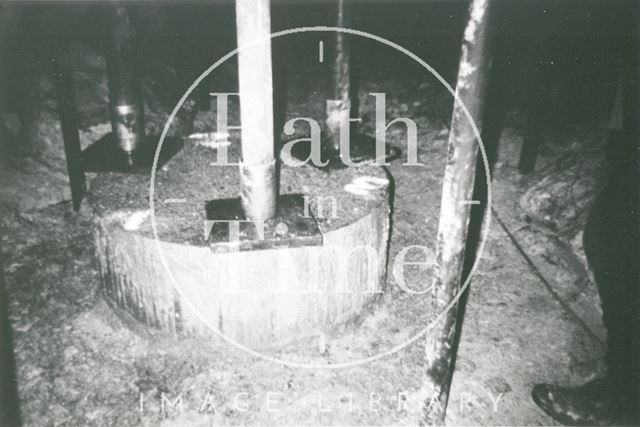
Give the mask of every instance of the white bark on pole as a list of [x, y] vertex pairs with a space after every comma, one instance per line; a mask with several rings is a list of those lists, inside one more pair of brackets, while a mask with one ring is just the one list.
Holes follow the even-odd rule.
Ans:
[[[471, 208], [471, 204], [467, 203], [473, 196], [474, 182], [478, 149], [477, 137], [459, 101], [465, 105], [480, 130], [490, 66], [489, 47], [489, 0], [472, 0], [470, 6], [470, 16], [465, 30], [456, 88], [458, 99], [454, 107], [448, 145], [448, 156], [445, 171], [437, 245], [437, 266], [433, 285], [434, 301], [431, 313], [442, 313], [459, 291], [461, 286], [466, 242]], [[425, 374], [423, 389], [426, 399], [421, 421], [422, 425], [440, 425], [444, 422], [453, 366], [453, 349], [458, 305], [454, 305], [427, 335], [425, 351]]]
[[[350, 101], [350, 67], [351, 63], [350, 54], [350, 46], [348, 34], [339, 31], [335, 33], [336, 43], [333, 67], [333, 100]], [[336, 15], [336, 27], [347, 28], [351, 28], [351, 15], [350, 6], [345, 3], [348, 0], [338, 0]]]
[[241, 196], [245, 213], [250, 219], [261, 220], [273, 217], [275, 213], [277, 192], [275, 177], [273, 96], [270, 9], [270, 0], [236, 0], [237, 43], [240, 49], [238, 53], [238, 62], [242, 155], [241, 177], [242, 189]]

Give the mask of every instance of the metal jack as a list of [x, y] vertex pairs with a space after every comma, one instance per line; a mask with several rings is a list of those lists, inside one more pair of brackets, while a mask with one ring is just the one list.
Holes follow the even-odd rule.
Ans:
[[[105, 135], [82, 152], [84, 170], [98, 172], [148, 173], [153, 164], [159, 137], [154, 135], [145, 136], [144, 103], [140, 86], [140, 77], [138, 72], [135, 33], [130, 14], [127, 8], [121, 4], [114, 3], [111, 16], [111, 33], [109, 50], [107, 56], [107, 67], [110, 101], [109, 107], [112, 132]], [[182, 139], [166, 137], [159, 156], [157, 167], [161, 167], [182, 148]]]

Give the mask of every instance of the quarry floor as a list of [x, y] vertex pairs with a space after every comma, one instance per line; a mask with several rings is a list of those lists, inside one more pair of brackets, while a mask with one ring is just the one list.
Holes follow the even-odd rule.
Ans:
[[[420, 390], [423, 371], [424, 337], [386, 357], [370, 363], [335, 370], [291, 368], [248, 355], [228, 345], [191, 339], [179, 340], [157, 331], [151, 331], [117, 315], [105, 302], [100, 292], [100, 280], [93, 254], [91, 211], [86, 205], [76, 215], [68, 201], [35, 210], [4, 212], [2, 246], [9, 295], [24, 425], [160, 425], [165, 426], [256, 425], [417, 425], [423, 397]], [[449, 425], [544, 425], [555, 424], [531, 401], [530, 390], [536, 382], [582, 383], [602, 371], [602, 345], [585, 332], [545, 289], [494, 218], [471, 285], [446, 420]], [[534, 178], [522, 178], [515, 167], [522, 136], [518, 122], [503, 131], [500, 158], [492, 180], [492, 206], [558, 293], [602, 340], [604, 336], [595, 287], [581, 271], [563, 260], [575, 258], [551, 231], [527, 219], [519, 202]], [[403, 167], [404, 157], [393, 162], [387, 170], [396, 182], [390, 260], [405, 246], [422, 244], [434, 249], [448, 131], [441, 123], [425, 118], [418, 120], [421, 142], [417, 153], [424, 167]], [[304, 342], [306, 359], [325, 364], [383, 352], [417, 335], [433, 317], [427, 299], [400, 292], [389, 265], [388, 293], [353, 324], [329, 336], [328, 343]], [[396, 97], [388, 98], [388, 118], [415, 112], [420, 108], [420, 85], [408, 80]], [[431, 270], [408, 270], [406, 280], [416, 286], [425, 285]], [[542, 149], [539, 167], [553, 163], [559, 151]], [[402, 146], [402, 133], [392, 132], [388, 142]], [[299, 348], [284, 348], [279, 355], [294, 358]]]

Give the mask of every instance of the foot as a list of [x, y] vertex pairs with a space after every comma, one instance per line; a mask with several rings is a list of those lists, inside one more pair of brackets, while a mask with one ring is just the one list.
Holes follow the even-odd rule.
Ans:
[[614, 423], [621, 423], [619, 411], [620, 405], [619, 399], [616, 399], [607, 381], [603, 379], [598, 379], [579, 387], [564, 387], [547, 384], [538, 384], [533, 388], [532, 397], [536, 404], [555, 420], [565, 425], [571, 426], [584, 425], [595, 426], [610, 425]]

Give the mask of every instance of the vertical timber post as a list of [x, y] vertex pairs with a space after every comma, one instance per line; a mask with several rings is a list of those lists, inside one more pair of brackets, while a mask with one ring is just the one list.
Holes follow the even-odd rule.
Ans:
[[[351, 88], [350, 73], [350, 48], [348, 38], [348, 34], [341, 32], [335, 32], [335, 51], [333, 56], [331, 89], [333, 98], [326, 101], [326, 114], [325, 119], [326, 129], [330, 147], [335, 152], [340, 151], [340, 126], [343, 121], [348, 121], [351, 108], [350, 92]], [[348, 0], [337, 0], [336, 21], [336, 27], [344, 28], [348, 28], [350, 24], [350, 11], [349, 6], [344, 3]]]
[[[490, 0], [472, 0], [470, 4], [470, 16], [465, 30], [456, 87], [457, 100], [454, 107], [448, 145], [448, 153], [443, 186], [437, 244], [437, 266], [433, 285], [434, 295], [432, 313], [442, 313], [459, 291], [461, 286], [467, 233], [471, 209], [470, 200], [473, 193], [478, 147], [478, 142], [472, 126], [461, 106], [462, 101], [477, 124], [482, 119], [490, 66], [489, 50], [490, 36]], [[426, 399], [421, 421], [422, 425], [440, 425], [444, 422], [454, 361], [453, 354], [457, 312], [457, 303], [444, 316], [427, 335], [425, 350], [425, 373], [423, 389]]]
[[[622, 102], [627, 106], [624, 116], [624, 128], [625, 137], [632, 138], [634, 144], [630, 167], [636, 172], [632, 174], [633, 202], [633, 207], [636, 213], [635, 218], [635, 226], [640, 230], [640, 182], [640, 137], [640, 27], [640, 5], [636, 2], [632, 4], [631, 18], [632, 36], [630, 64], [627, 71], [627, 100]], [[634, 421], [640, 421], [640, 358], [636, 355], [640, 354], [640, 297], [640, 292], [636, 292], [635, 301], [636, 318], [634, 324], [634, 330], [632, 344], [635, 365], [633, 369], [636, 388], [631, 406], [635, 408]], [[635, 278], [640, 281], [640, 277]]]
[[140, 77], [138, 73], [135, 33], [128, 9], [122, 3], [116, 2], [112, 5], [110, 44], [107, 59], [107, 68], [109, 85], [110, 107], [112, 130], [122, 151], [129, 154], [133, 153], [142, 143], [145, 136], [144, 121], [144, 105], [142, 100], [140, 84]]
[[541, 113], [544, 111], [544, 97], [540, 94], [542, 87], [542, 77], [545, 71], [542, 65], [536, 64], [531, 71], [532, 75], [528, 77], [531, 81], [528, 89], [529, 97], [527, 108], [527, 116], [523, 139], [518, 166], [519, 172], [524, 175], [528, 174], [534, 171], [539, 149], [539, 145], [541, 136], [539, 130]]
[[57, 100], [64, 145], [65, 154], [71, 190], [73, 208], [76, 212], [79, 210], [82, 200], [86, 193], [86, 180], [82, 162], [82, 157], [77, 122], [77, 114], [73, 84], [73, 77], [68, 53], [65, 48], [59, 47], [54, 55], [54, 79], [56, 83]]
[[238, 60], [242, 161], [240, 166], [241, 182], [241, 196], [242, 206], [248, 219], [255, 220], [264, 220], [274, 217], [276, 213], [277, 186], [276, 177], [276, 162], [274, 156], [274, 126], [271, 41], [270, 0], [236, 0], [236, 12], [237, 42], [239, 47]]
[[[109, 99], [109, 108], [112, 131], [93, 143], [82, 152], [83, 167], [85, 171], [131, 173], [150, 172], [155, 163], [159, 169], [183, 147], [182, 139], [177, 137], [165, 137], [158, 157], [155, 156], [159, 141], [159, 136], [145, 134], [144, 102], [140, 69], [141, 62], [135, 29], [135, 11], [122, 0], [111, 0], [106, 12], [108, 23], [106, 58]], [[179, 129], [175, 129], [178, 133], [191, 127], [192, 108], [186, 106], [180, 110], [176, 119]]]
[[[19, 400], [17, 386], [17, 378], [15, 360], [12, 337], [12, 330], [8, 311], [9, 303], [5, 285], [3, 271], [0, 266], [0, 426], [12, 427], [21, 425], [21, 419], [19, 405]], [[3, 266], [1, 254], [0, 256], [0, 265]]]

